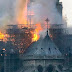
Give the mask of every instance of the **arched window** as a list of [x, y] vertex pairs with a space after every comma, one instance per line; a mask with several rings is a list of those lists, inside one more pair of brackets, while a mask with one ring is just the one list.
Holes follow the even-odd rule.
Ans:
[[54, 67], [52, 66], [54, 65], [50, 65], [46, 68], [46, 72], [53, 72]]
[[43, 72], [43, 68], [40, 64], [37, 68], [38, 72]]

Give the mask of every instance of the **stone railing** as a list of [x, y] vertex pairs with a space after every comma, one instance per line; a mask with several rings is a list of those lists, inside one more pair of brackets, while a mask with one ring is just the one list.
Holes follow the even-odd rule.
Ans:
[[62, 56], [41, 56], [29, 55], [24, 56], [26, 55], [20, 55], [20, 57], [22, 60], [33, 59], [64, 59], [64, 57]]

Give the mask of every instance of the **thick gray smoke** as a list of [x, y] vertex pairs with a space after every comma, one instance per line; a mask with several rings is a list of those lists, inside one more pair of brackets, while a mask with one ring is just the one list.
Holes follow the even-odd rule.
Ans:
[[36, 22], [40, 22], [38, 21], [42, 22], [47, 18], [49, 18], [51, 24], [62, 24], [62, 17], [58, 12], [56, 6], [56, 4], [57, 0], [36, 0], [32, 3], [31, 7], [34, 11], [35, 15], [34, 16], [34, 21]]
[[15, 3], [16, 0], [0, 0], [0, 30], [3, 31], [6, 27], [6, 25], [11, 24], [9, 23], [13, 22], [13, 21], [15, 17], [15, 5], [16, 1]]
[[[56, 4], [57, 0], [35, 0], [31, 3], [30, 7], [34, 12], [34, 14], [33, 19], [34, 23], [40, 23], [38, 22], [44, 23], [46, 18], [49, 18], [51, 24], [62, 24], [62, 17], [58, 12], [56, 6]], [[16, 14], [20, 11], [17, 11], [18, 5], [18, 3], [21, 2], [21, 4], [19, 4], [20, 5], [22, 6], [19, 6], [21, 9], [25, 7], [23, 7], [24, 5], [22, 4], [25, 4], [26, 0], [8, 0], [4, 1], [6, 0], [1, 0], [1, 4], [2, 3], [0, 7], [1, 9], [1, 14], [0, 18], [1, 26], [3, 26], [3, 27], [8, 24], [13, 23], [11, 24], [15, 23], [16, 19]]]
[[45, 20], [48, 18], [50, 22], [50, 25], [55, 24], [63, 24], [64, 22], [61, 15], [58, 11], [56, 5], [56, 4], [58, 0], [36, 0], [32, 2], [31, 5], [31, 10], [33, 10], [35, 14], [34, 13], [33, 19], [34, 23], [39, 23], [39, 22], [43, 25], [42, 28], [43, 26], [43, 31], [40, 31], [39, 35], [40, 33], [40, 36], [44, 37], [46, 34], [46, 29], [47, 31], [46, 26], [44, 29], [45, 24]]

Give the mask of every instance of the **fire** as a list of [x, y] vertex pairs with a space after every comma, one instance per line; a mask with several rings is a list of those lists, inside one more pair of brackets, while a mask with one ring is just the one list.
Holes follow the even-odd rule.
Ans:
[[27, 0], [19, 0], [18, 2], [17, 11], [17, 15], [16, 13], [17, 19], [18, 24], [27, 24]]
[[1, 32], [0, 30], [0, 40], [6, 42], [7, 40], [8, 37], [9, 39], [9, 35]]
[[[34, 15], [34, 12], [32, 10], [28, 9], [28, 5], [30, 5], [30, 0], [21, 0], [23, 1], [19, 0], [21, 1], [19, 4], [20, 7], [19, 7], [17, 15], [17, 20], [18, 24], [24, 24], [25, 26], [29, 24], [29, 26], [31, 22], [32, 25], [33, 21], [30, 19], [31, 18], [29, 17]], [[30, 21], [30, 20], [31, 20], [32, 21]]]
[[37, 34], [34, 34], [34, 36], [33, 41], [37, 41], [39, 38]]
[[34, 32], [33, 36], [32, 41], [37, 41], [40, 37], [39, 33], [42, 29], [41, 24], [40, 23], [36, 24], [35, 34]]
[[27, 7], [25, 5], [25, 7], [22, 11], [21, 9], [18, 15], [17, 20], [19, 24], [27, 24]]
[[[34, 15], [34, 11], [32, 10], [28, 10], [28, 6], [30, 5], [30, 0], [23, 0], [23, 2], [21, 3], [21, 1], [19, 5], [20, 5], [18, 12], [19, 10], [18, 14], [17, 19], [18, 24], [24, 24], [24, 26], [30, 27], [31, 24], [33, 24], [33, 20], [29, 18], [31, 17], [29, 16], [33, 16]], [[32, 35], [33, 35], [32, 42], [35, 41], [37, 41], [40, 37], [39, 33], [42, 29], [41, 24], [39, 23], [34, 25], [36, 26], [34, 27], [36, 27], [34, 32], [31, 31]], [[23, 3], [24, 1], [24, 4], [22, 4]]]
[[0, 30], [0, 40], [3, 40], [4, 39], [4, 35]]

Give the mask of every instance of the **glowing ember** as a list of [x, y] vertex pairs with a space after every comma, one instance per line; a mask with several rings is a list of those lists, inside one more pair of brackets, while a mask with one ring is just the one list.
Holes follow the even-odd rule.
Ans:
[[5, 51], [5, 48], [1, 49]]

